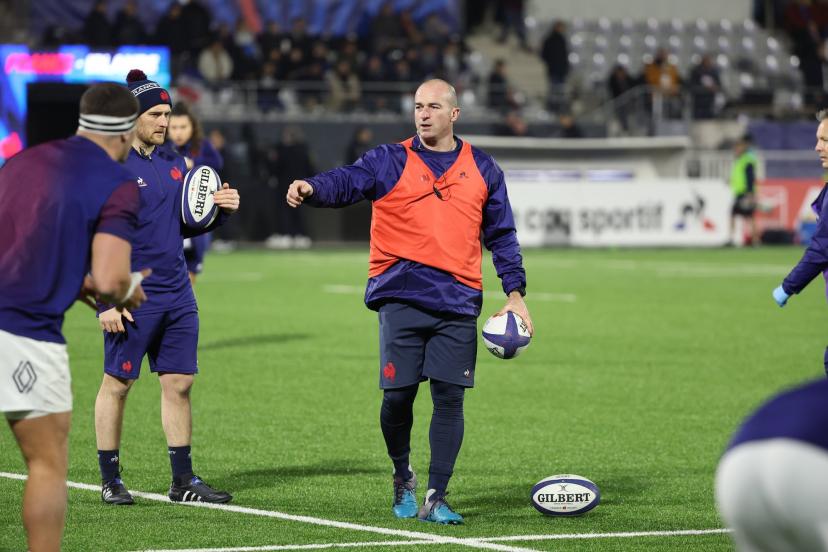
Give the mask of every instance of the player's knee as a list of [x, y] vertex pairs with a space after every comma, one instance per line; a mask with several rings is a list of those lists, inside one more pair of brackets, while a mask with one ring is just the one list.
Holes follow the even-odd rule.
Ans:
[[194, 380], [193, 376], [188, 374], [174, 374], [168, 373], [161, 376], [162, 392], [169, 397], [181, 399], [188, 399], [190, 395], [191, 390]]
[[461, 418], [463, 417], [463, 405], [465, 388], [459, 385], [445, 382], [436, 381], [432, 381], [431, 386], [432, 399], [435, 412], [439, 412], [446, 416]]
[[102, 391], [108, 394], [119, 400], [125, 400], [135, 380], [116, 377], [105, 373], [102, 385]]
[[383, 409], [396, 412], [402, 410], [411, 408], [416, 397], [417, 389], [417, 385], [395, 389], [385, 389], [383, 397]]

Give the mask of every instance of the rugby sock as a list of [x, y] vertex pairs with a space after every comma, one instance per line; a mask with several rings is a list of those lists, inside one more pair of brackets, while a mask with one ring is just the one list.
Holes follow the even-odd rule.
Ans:
[[435, 490], [439, 497], [444, 496], [462, 443], [464, 430], [463, 402], [465, 388], [459, 385], [431, 380], [431, 388], [433, 411], [429, 435], [431, 454], [428, 488]]
[[180, 447], [168, 447], [168, 451], [171, 465], [173, 480], [180, 484], [187, 484], [192, 479], [193, 475], [191, 456], [191, 446], [182, 446]]
[[410, 479], [412, 475], [409, 467], [410, 443], [410, 435], [413, 422], [413, 405], [418, 389], [418, 384], [398, 389], [386, 389], [384, 393], [380, 416], [380, 423], [389, 456], [393, 462], [395, 475], [405, 480]]
[[111, 481], [119, 476], [119, 449], [113, 450], [98, 450], [97, 452], [102, 481], [105, 483]]

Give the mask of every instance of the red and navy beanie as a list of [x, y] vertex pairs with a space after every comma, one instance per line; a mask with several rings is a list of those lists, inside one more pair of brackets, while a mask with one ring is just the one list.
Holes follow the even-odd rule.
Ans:
[[144, 72], [137, 69], [133, 69], [128, 74], [126, 79], [128, 88], [136, 98], [140, 104], [139, 115], [153, 107], [160, 104], [166, 104], [172, 106], [171, 101], [170, 94], [156, 82], [149, 80]]

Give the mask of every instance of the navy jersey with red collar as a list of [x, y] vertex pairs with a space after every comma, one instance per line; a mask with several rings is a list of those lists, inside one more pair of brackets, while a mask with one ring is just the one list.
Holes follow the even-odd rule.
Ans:
[[93, 142], [79, 135], [67, 139], [50, 142], [26, 150], [11, 158], [0, 171], [0, 300], [0, 329], [13, 334], [47, 342], [66, 343], [61, 330], [65, 312], [78, 296], [84, 276], [90, 269], [91, 241], [96, 232], [108, 233], [132, 242], [139, 206], [139, 196], [135, 178], [124, 166], [112, 160], [104, 150]]
[[[385, 302], [395, 300], [411, 303], [433, 311], [478, 316], [482, 305], [482, 293], [478, 290], [460, 283], [449, 273], [427, 265], [408, 260], [401, 260], [381, 274], [369, 279], [364, 300], [369, 308], [376, 310]], [[368, 151], [352, 165], [338, 168], [306, 179], [314, 187], [314, 194], [305, 201], [311, 206], [342, 207], [366, 199], [374, 202], [387, 195], [399, 181], [407, 162], [407, 152], [403, 144], [386, 144]], [[476, 165], [487, 186], [488, 197], [483, 208], [482, 229], [483, 244], [492, 252], [493, 261], [504, 292], [526, 287], [526, 279], [512, 211], [509, 202], [503, 173], [492, 157], [472, 145], [472, 154]], [[423, 161], [438, 180], [457, 160], [464, 142], [455, 137], [458, 146], [450, 152], [431, 151], [422, 146], [418, 137], [414, 137], [411, 148]]]
[[188, 277], [183, 250], [183, 239], [209, 231], [223, 223], [226, 218], [222, 211], [211, 226], [201, 231], [190, 230], [183, 224], [181, 216], [181, 196], [186, 167], [184, 158], [168, 148], [157, 148], [148, 156], [143, 155], [133, 148], [126, 162], [126, 168], [137, 177], [141, 201], [136, 234], [133, 243], [131, 264], [133, 271], [151, 267], [153, 273], [141, 283], [148, 299], [137, 311], [145, 313], [163, 312], [171, 308], [195, 303], [195, 298]]

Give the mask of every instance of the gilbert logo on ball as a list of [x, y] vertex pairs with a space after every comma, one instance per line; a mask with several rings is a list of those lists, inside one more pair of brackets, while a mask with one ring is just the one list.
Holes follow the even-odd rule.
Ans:
[[509, 359], [516, 357], [529, 345], [531, 337], [526, 322], [518, 315], [512, 312], [508, 312], [502, 315], [490, 317], [483, 326], [482, 335], [483, 341], [487, 349], [494, 355], [500, 358]]
[[215, 204], [213, 194], [221, 188], [221, 181], [217, 172], [207, 165], [201, 165], [195, 167], [188, 172], [184, 178], [184, 183], [182, 189], [182, 220], [189, 228], [202, 229], [210, 225], [218, 215], [219, 208]]
[[571, 516], [583, 514], [595, 508], [600, 503], [600, 491], [595, 483], [584, 477], [572, 474], [561, 474], [548, 477], [535, 484], [531, 492], [532, 505], [541, 513], [551, 516]]

